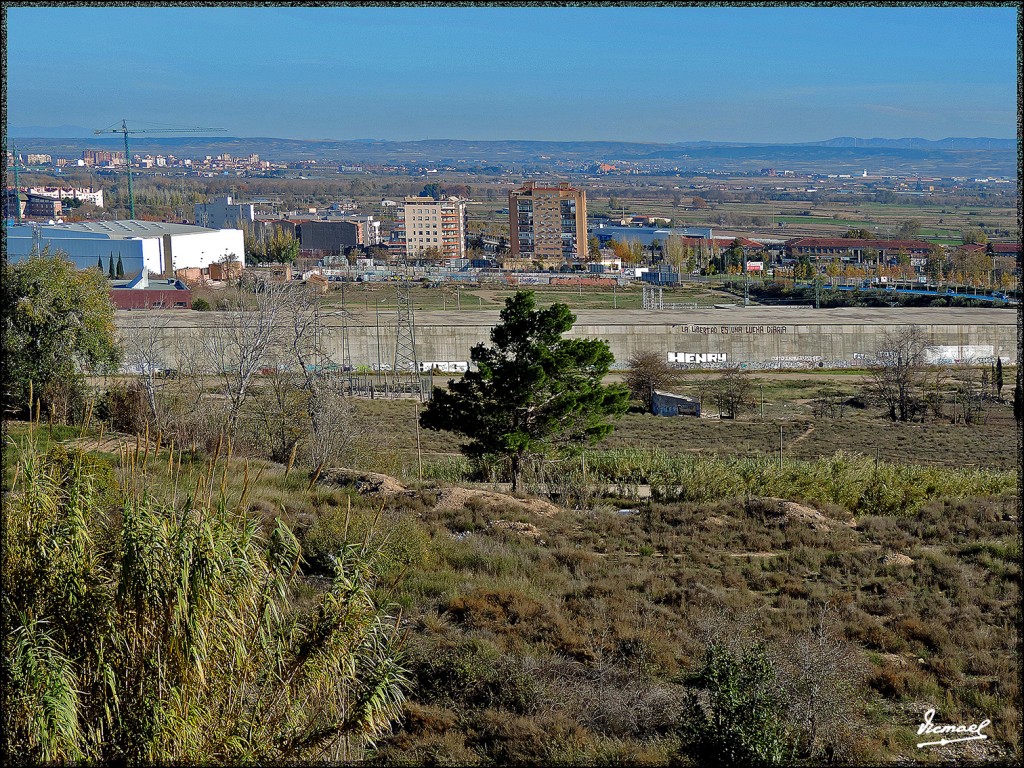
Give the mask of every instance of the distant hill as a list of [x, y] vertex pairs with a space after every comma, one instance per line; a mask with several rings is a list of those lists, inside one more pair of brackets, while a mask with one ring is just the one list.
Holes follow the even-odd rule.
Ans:
[[[935, 141], [911, 138], [891, 139], [840, 137], [825, 141], [794, 144], [708, 142], [662, 143], [599, 141], [478, 141], [441, 139], [401, 142], [368, 139], [350, 140], [306, 140], [265, 137], [207, 137], [190, 135], [173, 137], [135, 137], [131, 145], [133, 152], [173, 154], [184, 158], [227, 153], [234, 155], [256, 153], [264, 158], [282, 162], [316, 160], [325, 164], [387, 164], [411, 166], [438, 166], [533, 169], [558, 168], [563, 162], [578, 165], [599, 162], [644, 162], [665, 170], [692, 171], [711, 168], [727, 172], [755, 171], [767, 167], [807, 172], [851, 173], [869, 169], [872, 173], [1015, 176], [1018, 170], [1015, 139], [976, 138], [951, 138]], [[113, 135], [98, 137], [21, 137], [17, 143], [21, 151], [39, 151], [72, 157], [86, 149], [120, 149], [122, 138]]]
[[896, 139], [874, 138], [839, 137], [825, 141], [808, 143], [809, 146], [845, 147], [864, 148], [901, 148], [965, 150], [976, 149], [1008, 149], [1015, 150], [1017, 145], [1016, 139], [950, 137], [939, 140], [930, 140], [919, 138], [904, 138]]

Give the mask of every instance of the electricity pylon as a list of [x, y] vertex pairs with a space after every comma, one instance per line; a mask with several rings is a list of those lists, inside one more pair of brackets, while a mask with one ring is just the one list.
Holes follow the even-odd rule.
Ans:
[[408, 262], [403, 253], [402, 266], [402, 276], [397, 289], [396, 345], [393, 370], [395, 386], [395, 391], [399, 391], [402, 374], [406, 372], [410, 373], [410, 393], [416, 394], [422, 402], [424, 392], [418, 358], [416, 352], [415, 321]]

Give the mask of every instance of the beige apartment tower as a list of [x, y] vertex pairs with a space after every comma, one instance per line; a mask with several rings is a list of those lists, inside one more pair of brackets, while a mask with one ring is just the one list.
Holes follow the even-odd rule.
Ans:
[[436, 249], [442, 258], [453, 259], [465, 258], [465, 203], [453, 198], [438, 201], [428, 197], [406, 197], [395, 222], [392, 252], [397, 255], [403, 252], [409, 258], [421, 258], [424, 252]]
[[527, 181], [523, 186], [509, 192], [510, 238], [511, 257], [538, 261], [545, 263], [587, 258], [586, 200], [585, 192], [564, 182], [554, 186]]

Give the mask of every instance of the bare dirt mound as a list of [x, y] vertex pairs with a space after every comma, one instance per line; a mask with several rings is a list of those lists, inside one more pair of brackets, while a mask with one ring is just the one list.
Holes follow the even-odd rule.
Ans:
[[[552, 515], [560, 510], [557, 506], [541, 499], [521, 499], [502, 493], [458, 487], [452, 487], [441, 490], [434, 508], [438, 511], [456, 511], [470, 504], [477, 504], [498, 511], [524, 513], [546, 516]], [[398, 479], [385, 474], [341, 468], [333, 468], [322, 471], [319, 482], [354, 488], [358, 493], [386, 498], [402, 495], [416, 495], [418, 491], [406, 488]]]
[[[85, 437], [64, 441], [64, 445], [86, 451], [91, 451], [107, 453], [117, 453], [127, 448], [134, 450], [137, 444], [135, 435], [129, 435], [125, 433], [111, 432], [105, 432], [100, 440], [95, 437]], [[140, 452], [146, 450], [146, 439], [139, 438], [138, 443]], [[151, 439], [149, 449], [151, 453], [156, 450], [156, 441]], [[164, 443], [160, 448], [166, 448], [168, 444]]]
[[333, 468], [322, 471], [319, 481], [325, 483], [331, 483], [347, 487], [352, 486], [359, 494], [387, 497], [399, 495], [407, 492], [406, 487], [395, 478], [385, 474], [341, 468]]
[[907, 555], [900, 553], [886, 553], [881, 559], [881, 563], [884, 565], [891, 565], [906, 566], [913, 565], [915, 561]]
[[519, 499], [509, 495], [495, 492], [456, 487], [443, 489], [435, 507], [435, 511], [454, 511], [462, 508], [469, 503], [482, 503], [486, 506], [546, 516], [554, 515], [560, 508], [542, 499]]
[[499, 528], [517, 532], [535, 539], [539, 539], [542, 535], [539, 529], [531, 523], [514, 521], [500, 520], [493, 520], [488, 525], [489, 528]]
[[816, 509], [805, 505], [783, 499], [772, 497], [755, 497], [750, 500], [748, 507], [750, 511], [761, 516], [765, 522], [784, 525], [791, 524], [803, 524], [818, 530], [827, 531], [842, 526], [850, 527], [855, 524], [851, 521], [844, 522], [829, 518]]

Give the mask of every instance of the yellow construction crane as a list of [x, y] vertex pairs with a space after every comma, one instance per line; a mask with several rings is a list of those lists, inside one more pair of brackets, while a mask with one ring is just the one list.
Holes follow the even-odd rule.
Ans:
[[224, 131], [224, 128], [177, 128], [127, 129], [126, 120], [122, 120], [122, 126], [118, 128], [110, 128], [95, 130], [93, 134], [98, 135], [109, 133], [122, 133], [124, 138], [125, 160], [128, 173], [128, 185], [130, 212], [130, 218], [135, 219], [134, 202], [134, 196], [131, 165], [131, 157], [128, 138], [129, 134], [152, 133], [192, 133], [212, 131]]

